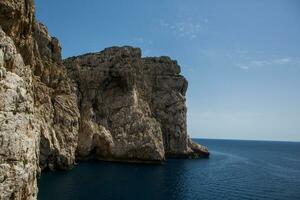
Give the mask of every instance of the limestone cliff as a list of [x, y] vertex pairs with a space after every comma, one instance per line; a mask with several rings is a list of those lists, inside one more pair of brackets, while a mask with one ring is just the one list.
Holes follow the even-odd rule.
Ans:
[[61, 48], [57, 39], [49, 35], [45, 26], [37, 22], [34, 15], [35, 10], [33, 0], [0, 0], [0, 199], [36, 199], [37, 189], [36, 178], [40, 171], [46, 168], [53, 169], [67, 169], [73, 166], [76, 159], [98, 158], [96, 159], [149, 162], [161, 162], [167, 157], [175, 156], [186, 157], [198, 155], [203, 156], [209, 156], [206, 148], [192, 142], [188, 137], [186, 129], [186, 117], [185, 94], [187, 87], [187, 81], [180, 74], [180, 68], [176, 62], [166, 57], [154, 58], [141, 58], [140, 50], [132, 47], [114, 48], [107, 49], [102, 52], [75, 57], [62, 61], [61, 56]]
[[13, 41], [0, 28], [0, 114], [0, 199], [35, 199], [37, 191], [36, 180], [38, 152], [38, 133], [36, 127], [35, 129], [36, 121], [34, 116], [33, 91], [33, 87], [30, 67], [25, 65], [22, 57], [17, 51]]
[[71, 85], [61, 61], [61, 49], [57, 39], [49, 36], [46, 27], [35, 21], [34, 14], [34, 5], [32, 0], [1, 0], [0, 5], [0, 25], [4, 31], [15, 43], [17, 52], [21, 55], [26, 65], [30, 66], [32, 72], [33, 86], [32, 91], [34, 99], [34, 115], [37, 122], [36, 127], [39, 133], [40, 147], [39, 149], [40, 153], [39, 159], [41, 168], [49, 167], [50, 168], [68, 168], [74, 164], [75, 158], [75, 152], [77, 145], [78, 121], [79, 116], [76, 104], [76, 97], [73, 86]]
[[[98, 53], [84, 55], [67, 59], [63, 62], [77, 87], [78, 105], [81, 117], [80, 122], [79, 139], [77, 152], [79, 158], [94, 157], [100, 159], [148, 161], [161, 161], [168, 157], [187, 157], [192, 156], [195, 152], [191, 149], [196, 147], [190, 143], [187, 133], [185, 95], [188, 83], [184, 77], [180, 75], [180, 68], [176, 62], [167, 57], [151, 58], [141, 58], [141, 49], [130, 47], [112, 47]], [[201, 156], [206, 156], [205, 150], [195, 153]]]
[[0, 199], [35, 199], [37, 194], [36, 177], [40, 170], [48, 167], [52, 169], [57, 168], [69, 168], [74, 164], [78, 138], [78, 120], [79, 116], [74, 89], [66, 74], [64, 67], [61, 62], [60, 47], [57, 39], [49, 36], [45, 27], [35, 21], [33, 0], [0, 0], [0, 7], [0, 68], [0, 136]]

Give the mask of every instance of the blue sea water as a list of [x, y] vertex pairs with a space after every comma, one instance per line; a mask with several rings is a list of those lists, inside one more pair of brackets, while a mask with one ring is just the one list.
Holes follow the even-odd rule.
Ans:
[[202, 139], [197, 142], [208, 146], [211, 152], [211, 159], [183, 160], [169, 160], [163, 165], [129, 164], [93, 161], [83, 162], [70, 171], [66, 172], [44, 172], [39, 181], [39, 200], [134, 200], [182, 200], [241, 199], [246, 199], [261, 200], [265, 199], [292, 200], [300, 200], [300, 143], [292, 142], [241, 141], [237, 140], [214, 140]]

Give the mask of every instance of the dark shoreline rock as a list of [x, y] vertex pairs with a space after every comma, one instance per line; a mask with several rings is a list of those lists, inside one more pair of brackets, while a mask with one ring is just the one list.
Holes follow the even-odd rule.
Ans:
[[196, 157], [203, 158], [209, 158], [210, 154], [207, 147], [199, 144], [195, 142], [191, 139], [189, 139], [188, 143], [189, 146], [192, 150], [193, 151], [190, 156], [193, 158], [198, 158]]

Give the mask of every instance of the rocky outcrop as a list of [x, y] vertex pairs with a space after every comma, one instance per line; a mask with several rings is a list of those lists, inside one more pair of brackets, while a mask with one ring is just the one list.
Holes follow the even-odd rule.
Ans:
[[78, 90], [78, 103], [80, 110], [80, 126], [78, 148], [78, 154], [79, 158], [83, 158], [91, 156], [101, 159], [111, 159], [137, 161], [160, 161], [164, 160], [165, 155], [161, 128], [159, 123], [154, 117], [151, 112], [150, 106], [146, 98], [141, 92], [143, 87], [147, 86], [143, 76], [144, 71], [140, 66], [140, 53], [139, 49], [118, 49], [113, 48], [98, 54], [92, 54], [66, 60], [64, 63], [77, 86]]
[[20, 199], [24, 200], [35, 199], [37, 193], [36, 178], [42, 169], [68, 169], [74, 165], [76, 158], [81, 159], [95, 158], [109, 160], [119, 160], [145, 162], [161, 162], [167, 157], [184, 157], [209, 156], [206, 148], [191, 141], [188, 137], [186, 127], [186, 117], [185, 94], [187, 87], [187, 82], [184, 77], [180, 75], [180, 68], [176, 62], [167, 57], [151, 58], [142, 58], [140, 49], [129, 47], [107, 49], [102, 52], [75, 57], [62, 61], [61, 56], [61, 49], [58, 39], [50, 36], [45, 26], [35, 20], [33, 0], [0, 0], [0, 199]]
[[176, 157], [207, 156], [208, 152], [200, 146], [196, 146], [187, 136], [185, 95], [188, 83], [184, 77], [180, 75], [180, 68], [176, 61], [174, 61], [167, 57], [151, 58], [141, 58], [141, 49], [130, 47], [112, 47], [101, 52], [74, 57], [65, 60], [64, 64], [67, 68], [70, 76], [77, 87], [78, 105], [81, 117], [80, 122], [79, 139], [77, 152], [79, 158], [93, 157], [98, 159], [148, 161], [162, 161], [167, 157]]

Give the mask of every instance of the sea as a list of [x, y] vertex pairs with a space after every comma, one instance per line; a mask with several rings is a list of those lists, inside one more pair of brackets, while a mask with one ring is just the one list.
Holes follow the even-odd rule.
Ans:
[[38, 181], [39, 192], [38, 197], [39, 200], [210, 200], [214, 199], [227, 200], [241, 200], [245, 199], [252, 200], [300, 200], [300, 142], [247, 141], [241, 140], [225, 140], [203, 139], [194, 139], [198, 142], [205, 145], [209, 148], [211, 155], [209, 159], [196, 159], [192, 160], [176, 159], [167, 160], [163, 165], [153, 164], [140, 164], [93, 161], [80, 162], [76, 167], [69, 171], [44, 172]]

